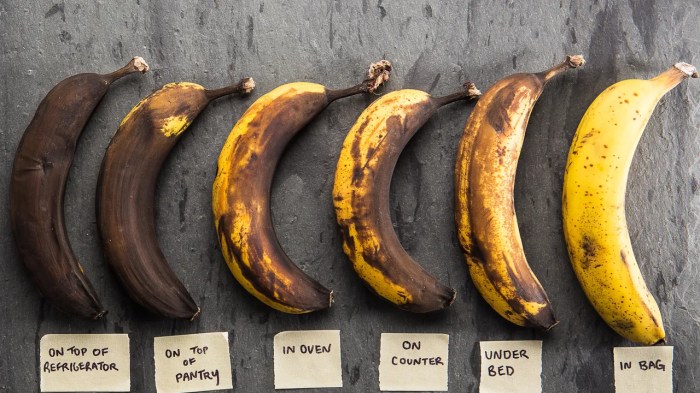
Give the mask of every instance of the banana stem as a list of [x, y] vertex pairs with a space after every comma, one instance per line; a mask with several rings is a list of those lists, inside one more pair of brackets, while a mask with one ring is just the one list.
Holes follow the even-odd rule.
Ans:
[[434, 98], [434, 102], [436, 103], [438, 107], [460, 100], [469, 99], [469, 100], [478, 98], [481, 94], [480, 90], [476, 86], [473, 82], [465, 82], [463, 85], [464, 89], [458, 92], [445, 96]]
[[329, 90], [327, 94], [330, 102], [340, 98], [362, 93], [375, 93], [377, 88], [389, 80], [390, 74], [392, 70], [392, 64], [387, 60], [382, 60], [371, 64], [368, 71], [367, 78], [359, 84], [349, 88], [333, 90]]
[[679, 62], [650, 80], [653, 82], [658, 84], [663, 87], [659, 92], [659, 97], [664, 95], [684, 80], [690, 77], [694, 78], [698, 78], [698, 72], [695, 67], [687, 63]]
[[224, 96], [236, 93], [239, 94], [248, 94], [254, 90], [255, 86], [255, 82], [252, 78], [248, 77], [240, 80], [237, 84], [217, 89], [210, 90], [206, 90], [205, 95], [210, 99], [208, 100], [213, 100]]
[[585, 64], [585, 60], [582, 55], [574, 55], [570, 56], [567, 56], [565, 61], [539, 74], [544, 78], [544, 84], [557, 75], [569, 69], [574, 69], [579, 67]]
[[345, 89], [338, 89], [328, 90], [327, 94], [329, 102], [342, 98], [358, 94], [367, 92], [366, 84], [367, 83], [363, 82], [359, 84]]
[[111, 73], [103, 75], [110, 84], [119, 79], [127, 75], [136, 72], [146, 73], [149, 69], [149, 66], [142, 57], [136, 56], [131, 59], [129, 63], [123, 67]]

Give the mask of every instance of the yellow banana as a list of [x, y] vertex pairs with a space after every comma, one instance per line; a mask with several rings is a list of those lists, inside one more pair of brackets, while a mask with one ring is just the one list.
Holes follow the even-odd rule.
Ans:
[[457, 156], [455, 174], [455, 216], [458, 236], [474, 284], [484, 299], [502, 316], [514, 324], [548, 330], [557, 323], [547, 295], [527, 263], [522, 245], [513, 203], [513, 189], [517, 164], [530, 114], [546, 83], [556, 75], [568, 69], [580, 67], [585, 62], [581, 56], [569, 56], [565, 61], [541, 73], [524, 73], [511, 75], [497, 82], [479, 100], [466, 125]]
[[650, 345], [665, 341], [665, 334], [658, 306], [645, 284], [632, 249], [625, 216], [625, 196], [628, 173], [639, 140], [654, 109], [661, 97], [686, 78], [698, 76], [695, 67], [685, 63], [678, 63], [651, 80], [624, 80], [609, 87], [594, 100], [582, 118], [571, 145], [565, 172], [563, 192], [563, 227], [572, 266], [589, 300], [606, 323], [621, 336], [641, 344]]
[[473, 84], [465, 84], [465, 90], [448, 96], [436, 98], [422, 91], [405, 89], [389, 93], [377, 100], [362, 113], [346, 137], [336, 169], [333, 196], [337, 219], [343, 236], [343, 248], [361, 279], [376, 293], [402, 309], [421, 313], [439, 310], [449, 306], [455, 298], [454, 290], [441, 284], [412, 259], [402, 247], [394, 230], [389, 212], [389, 193], [392, 174], [397, 160], [404, 147], [425, 122], [443, 105], [461, 99], [476, 98], [480, 93]]

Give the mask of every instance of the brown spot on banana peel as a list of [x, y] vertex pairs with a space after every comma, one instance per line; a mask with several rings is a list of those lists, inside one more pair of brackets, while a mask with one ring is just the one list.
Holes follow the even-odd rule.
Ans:
[[[468, 252], [468, 256], [480, 260], [488, 279], [511, 308], [525, 317], [525, 324], [545, 329], [551, 328], [556, 322], [547, 296], [526, 262], [515, 218], [512, 197], [515, 170], [530, 113], [546, 82], [561, 71], [581, 65], [584, 61], [579, 57], [568, 57], [565, 62], [539, 74], [517, 74], [504, 78], [486, 92], [472, 113], [465, 129], [455, 176], [457, 186], [456, 193], [457, 206], [462, 210], [455, 212], [462, 248]], [[525, 303], [541, 305], [536, 311], [536, 315], [526, 311]], [[497, 148], [504, 152], [504, 156], [494, 155], [489, 157]], [[474, 249], [480, 249], [480, 256], [475, 256]], [[467, 167], [460, 166], [467, 161]], [[464, 198], [459, 195], [466, 191]]]
[[611, 325], [613, 326], [615, 330], [624, 331], [629, 331], [633, 329], [636, 325], [631, 321], [627, 320], [613, 320], [615, 321], [611, 321]]
[[[583, 235], [580, 246], [583, 251], [582, 269], [588, 269], [591, 265], [596, 259], [598, 251], [598, 246], [593, 239], [588, 236]], [[623, 256], [623, 262], [624, 260], [624, 254]]]
[[625, 251], [623, 250], [620, 251], [620, 255], [622, 262], [626, 265], [628, 265], [627, 257]]
[[[508, 265], [505, 278], [492, 266], [494, 265], [487, 262], [480, 262], [488, 259], [478, 260], [494, 286], [501, 294], [508, 292], [512, 289], [518, 296], [503, 296], [505, 300], [513, 312], [523, 317], [523, 326], [526, 327], [548, 330], [555, 326], [558, 322], [553, 314], [546, 294], [542, 295], [538, 289], [539, 283], [534, 283], [523, 280]], [[528, 311], [525, 302], [533, 302], [547, 305], [537, 311], [533, 312]], [[502, 253], [504, 259], [509, 257], [506, 253]], [[504, 287], [509, 289], [504, 291]]]
[[172, 318], [194, 319], [199, 315], [200, 310], [186, 289], [169, 266], [158, 244], [155, 228], [154, 206], [155, 188], [160, 170], [169, 153], [181, 136], [183, 132], [211, 100], [232, 93], [249, 91], [251, 80], [245, 78], [235, 85], [215, 90], [206, 90], [201, 86], [189, 83], [168, 84], [144, 99], [125, 117], [106, 151], [98, 180], [97, 195], [97, 210], [98, 226], [104, 249], [106, 259], [132, 299], [153, 313]]
[[[353, 129], [346, 139], [344, 146], [352, 162], [351, 176], [343, 180], [336, 173], [336, 184], [334, 188], [334, 198], [338, 220], [343, 238], [344, 249], [357, 271], [356, 258], [360, 258], [396, 289], [392, 302], [400, 308], [414, 312], [428, 312], [443, 309], [454, 301], [455, 291], [441, 284], [412, 259], [401, 246], [389, 217], [389, 190], [394, 167], [401, 152], [409, 140], [441, 105], [466, 97], [464, 93], [402, 105], [396, 114], [385, 117], [384, 108], [398, 106], [403, 99], [399, 92], [384, 97], [368, 108], [362, 115], [365, 119], [363, 123]], [[377, 295], [385, 296], [379, 288], [375, 288], [371, 282], [363, 281]], [[347, 218], [344, 205], [339, 205], [340, 200], [348, 202], [352, 213]], [[342, 159], [338, 165], [339, 174], [344, 169]], [[373, 127], [369, 127], [370, 119], [378, 118]], [[346, 181], [350, 184], [340, 185], [339, 181]]]
[[[362, 178], [362, 172], [363, 168], [354, 164], [352, 174], [352, 185], [358, 185]], [[354, 140], [351, 148], [351, 153], [355, 163], [360, 157], [360, 144], [361, 140], [362, 139], [358, 138]], [[369, 118], [367, 118], [360, 127], [357, 134], [362, 134], [365, 130], [369, 122]]]
[[[321, 111], [334, 100], [363, 92], [372, 92], [387, 79], [392, 65], [385, 60], [371, 65], [367, 79], [357, 86], [340, 90], [329, 90], [321, 86], [320, 93], [312, 90], [296, 92], [289, 91], [297, 84], [283, 85], [272, 92], [268, 102], [264, 96], [249, 109], [233, 130], [219, 160], [219, 168], [214, 191], [214, 215], [219, 217], [217, 229], [227, 261], [234, 275], [249, 292], [268, 305], [283, 312], [296, 313], [306, 313], [331, 307], [332, 292], [322, 286], [308, 276], [292, 262], [283, 250], [276, 237], [271, 222], [269, 201], [271, 184], [275, 169], [284, 149], [290, 140]], [[233, 224], [243, 218], [250, 220], [255, 233], [244, 236], [236, 231]]]
[[[533, 74], [516, 74], [507, 78], [491, 88], [501, 90], [497, 93], [493, 93], [498, 95], [500, 101], [511, 103], [511, 106], [504, 108], [498, 105], [490, 105], [485, 116], [485, 120], [491, 125], [491, 129], [498, 134], [504, 134], [506, 137], [511, 135], [513, 128], [517, 126], [522, 120], [523, 113], [519, 113], [520, 108], [518, 104], [523, 101], [526, 96], [534, 101], [538, 97], [533, 97], [529, 94], [529, 90], [537, 87], [539, 80]], [[522, 86], [507, 82], [518, 80], [520, 78], [529, 83], [533, 86], [528, 86], [525, 82]]]
[[[237, 260], [237, 264], [246, 280], [260, 293], [271, 299], [275, 299], [282, 304], [291, 305], [300, 310], [307, 312], [316, 311], [330, 307], [332, 300], [330, 291], [306, 275], [293, 263], [282, 264], [276, 263], [274, 272], [266, 269], [260, 264], [244, 264]], [[240, 247], [227, 235], [233, 232], [233, 215], [222, 215], [219, 219], [217, 227], [220, 242], [225, 242], [228, 250], [232, 253], [229, 258], [240, 258]], [[260, 238], [258, 240], [250, 241], [248, 250], [249, 258], [262, 259], [265, 251], [277, 246], [273, 244], [264, 244], [276, 238], [272, 233], [257, 233], [252, 235]], [[280, 281], [278, 277], [299, 277], [292, 281], [294, 285], [287, 285]], [[251, 223], [251, 227], [260, 228], [259, 223]]]
[[99, 319], [106, 313], [93, 287], [84, 273], [73, 252], [66, 232], [63, 209], [65, 184], [73, 159], [77, 143], [90, 116], [113, 82], [133, 72], [144, 72], [149, 68], [141, 57], [135, 57], [125, 66], [111, 73], [102, 75], [91, 73], [74, 75], [58, 83], [42, 100], [31, 122], [25, 131], [16, 152], [10, 180], [10, 218], [13, 234], [20, 258], [40, 292], [53, 306], [62, 311], [87, 318]]
[[[525, 327], [540, 329], [547, 331], [551, 329], [560, 322], [555, 317], [551, 308], [549, 300], [545, 293], [545, 296], [538, 299], [536, 296], [532, 296], [531, 299], [537, 299], [536, 302], [540, 304], [546, 304], [546, 306], [535, 312], [528, 311], [523, 298], [511, 298], [506, 300], [513, 310], [524, 317], [525, 323]], [[511, 282], [515, 283], [514, 287], [517, 293], [526, 293], [533, 290], [522, 285], [522, 281], [518, 280], [513, 271], [509, 269], [508, 273], [510, 277]]]

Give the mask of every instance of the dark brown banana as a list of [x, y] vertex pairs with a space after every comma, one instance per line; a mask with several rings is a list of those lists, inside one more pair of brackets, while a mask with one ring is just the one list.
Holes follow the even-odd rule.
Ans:
[[246, 290], [268, 306], [283, 312], [301, 314], [328, 308], [332, 302], [332, 292], [307, 275], [291, 261], [280, 245], [274, 231], [270, 214], [270, 188], [277, 164], [288, 142], [321, 111], [337, 99], [365, 92], [372, 92], [388, 78], [391, 65], [386, 61], [381, 61], [370, 66], [368, 79], [354, 87], [341, 90], [330, 90], [320, 84], [301, 82], [285, 84], [260, 97], [245, 113], [233, 128], [219, 157], [217, 175], [213, 188], [212, 203], [216, 229], [224, 257], [233, 275]]
[[254, 81], [247, 77], [235, 85], [215, 90], [206, 90], [202, 86], [191, 83], [171, 83], [140, 101], [122, 121], [105, 154], [98, 181], [97, 194], [97, 211], [98, 225], [106, 258], [132, 299], [151, 311], [164, 317], [194, 319], [201, 311], [168, 264], [158, 244], [155, 227], [154, 202], [156, 183], [163, 163], [183, 132], [198, 115], [213, 99], [235, 93], [248, 93], [254, 89]]
[[66, 231], [63, 208], [65, 186], [78, 141], [92, 113], [114, 81], [133, 72], [146, 72], [149, 66], [139, 57], [134, 57], [125, 67], [108, 74], [85, 73], [72, 76], [58, 83], [42, 100], [17, 149], [11, 174], [10, 193], [10, 218], [14, 237], [20, 257], [40, 292], [53, 306], [65, 312], [88, 318], [98, 319], [106, 313], [95, 292], [73, 252]]

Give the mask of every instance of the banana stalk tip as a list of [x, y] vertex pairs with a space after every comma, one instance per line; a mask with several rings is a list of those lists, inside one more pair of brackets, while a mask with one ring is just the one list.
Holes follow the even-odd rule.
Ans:
[[194, 314], [189, 320], [191, 322], [195, 320], [201, 313], [201, 308], [197, 307], [197, 311]]
[[256, 84], [253, 78], [249, 77], [241, 80], [241, 85], [242, 93], [247, 94], [251, 93], [255, 88]]
[[568, 64], [571, 68], [577, 68], [583, 66], [586, 62], [583, 56], [584, 55], [569, 55], [566, 60]]
[[690, 77], [694, 78], [698, 78], [698, 72], [696, 68], [692, 65], [688, 63], [683, 62], [679, 62], [675, 64], [674, 63], [674, 67], [686, 74]]
[[556, 320], [554, 320], [554, 322], [548, 326], [543, 326], [543, 331], [546, 332], [550, 331], [552, 329], [560, 323], [560, 321]]
[[377, 88], [389, 80], [390, 74], [393, 67], [390, 61], [384, 59], [370, 65], [368, 72], [367, 89], [370, 93], [374, 93]]
[[131, 67], [136, 71], [143, 73], [147, 72], [150, 68], [149, 66], [143, 58], [139, 56], [134, 56], [136, 57], [133, 57], [130, 63]]
[[213, 100], [227, 95], [234, 94], [249, 94], [255, 89], [256, 85], [254, 80], [249, 77], [240, 79], [236, 84], [221, 88], [217, 89], [210, 90], [206, 90], [205, 93], [209, 99]]
[[540, 73], [539, 74], [543, 79], [545, 83], [547, 82], [557, 75], [569, 69], [575, 69], [580, 67], [584, 65], [586, 61], [582, 55], [567, 55], [565, 61], [554, 66], [547, 70]]
[[468, 94], [470, 98], [475, 98], [481, 96], [482, 94], [481, 92], [473, 82], [465, 82], [463, 86], [467, 90], [467, 94]]

